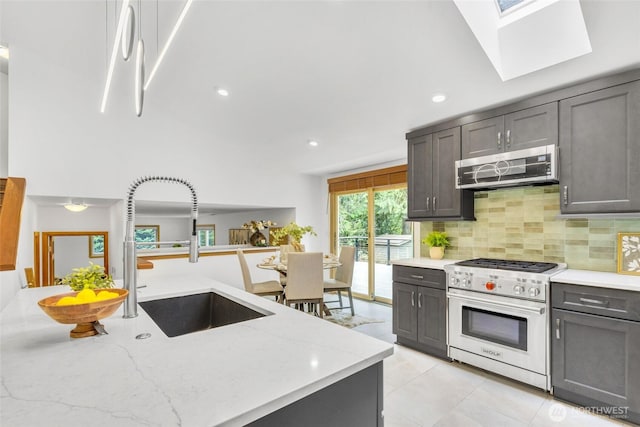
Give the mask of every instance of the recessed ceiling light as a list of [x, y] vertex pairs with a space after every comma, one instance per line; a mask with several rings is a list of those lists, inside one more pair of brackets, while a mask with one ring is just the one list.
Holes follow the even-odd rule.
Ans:
[[316, 147], [320, 144], [315, 140], [309, 140], [308, 143], [309, 146], [312, 147]]
[[218, 94], [219, 95], [225, 97], [229, 96], [229, 91], [223, 88], [217, 88], [216, 91]]
[[445, 101], [446, 99], [446, 95], [442, 94], [436, 94], [432, 96], [432, 101], [435, 103], [440, 103]]

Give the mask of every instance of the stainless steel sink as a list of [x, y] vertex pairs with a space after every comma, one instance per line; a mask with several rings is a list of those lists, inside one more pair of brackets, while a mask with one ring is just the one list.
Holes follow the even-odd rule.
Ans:
[[259, 311], [260, 309], [247, 306], [215, 292], [207, 292], [196, 294], [148, 301], [138, 303], [141, 307], [152, 319], [168, 337], [173, 337], [259, 318], [273, 314], [265, 310]]

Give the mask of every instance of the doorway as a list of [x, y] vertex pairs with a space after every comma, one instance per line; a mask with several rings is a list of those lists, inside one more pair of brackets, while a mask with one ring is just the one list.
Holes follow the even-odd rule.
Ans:
[[108, 275], [109, 269], [109, 254], [108, 231], [67, 231], [51, 232], [34, 232], [34, 269], [36, 286], [47, 286], [59, 284], [62, 278], [72, 272], [72, 268], [85, 267], [90, 263], [102, 265]]
[[406, 221], [407, 207], [407, 184], [396, 185], [362, 190], [332, 193], [331, 223], [332, 227], [332, 251], [338, 254], [340, 246], [355, 246], [355, 262], [352, 289], [354, 296], [364, 299], [392, 303], [392, 260], [413, 258], [413, 242], [412, 223]]

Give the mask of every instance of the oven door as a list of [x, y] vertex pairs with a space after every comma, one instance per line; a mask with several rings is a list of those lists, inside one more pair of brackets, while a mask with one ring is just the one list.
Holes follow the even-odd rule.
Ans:
[[547, 334], [547, 315], [545, 303], [518, 299], [454, 289], [449, 289], [447, 295], [449, 303], [449, 345], [458, 349], [542, 374], [546, 376]]

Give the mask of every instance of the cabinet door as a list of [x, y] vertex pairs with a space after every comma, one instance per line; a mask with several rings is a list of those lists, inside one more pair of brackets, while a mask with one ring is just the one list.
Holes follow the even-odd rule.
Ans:
[[560, 101], [560, 192], [562, 213], [603, 213], [632, 212], [640, 210], [640, 146], [640, 82], [634, 82], [597, 91]]
[[500, 116], [493, 118], [484, 120], [468, 124], [462, 126], [462, 150], [461, 154], [463, 159], [484, 156], [503, 152], [504, 148], [504, 116]]
[[534, 147], [558, 144], [558, 106], [557, 102], [551, 103], [515, 112], [504, 116], [505, 130], [505, 150], [510, 151], [530, 148]]
[[[640, 408], [640, 323], [555, 309], [552, 314], [552, 385], [576, 395], [615, 406], [628, 407], [630, 411], [638, 412]], [[584, 402], [574, 402], [582, 404], [589, 404], [589, 399]]]
[[458, 127], [433, 134], [433, 185], [432, 208], [435, 217], [453, 217], [461, 215], [461, 191], [455, 188], [456, 177], [455, 168], [455, 161], [460, 159], [460, 128]]
[[408, 218], [422, 218], [431, 216], [432, 168], [432, 159], [433, 155], [432, 146], [432, 134], [409, 140], [408, 145]]
[[406, 284], [397, 282], [393, 282], [393, 302], [392, 311], [393, 317], [392, 328], [392, 332], [398, 336], [406, 338], [415, 341], [417, 340], [417, 325], [416, 286]]
[[417, 298], [418, 310], [418, 342], [439, 349], [446, 351], [446, 291], [424, 287], [417, 287], [418, 294]]

